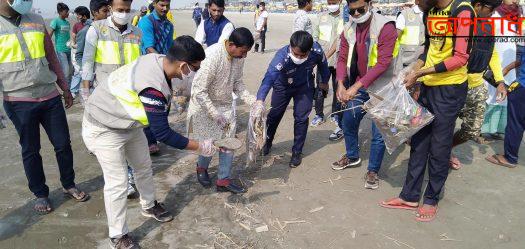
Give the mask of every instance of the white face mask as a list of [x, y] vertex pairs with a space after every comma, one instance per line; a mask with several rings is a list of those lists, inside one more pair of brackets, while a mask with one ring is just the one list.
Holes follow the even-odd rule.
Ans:
[[192, 79], [196, 73], [197, 72], [192, 71], [189, 65], [187, 64], [186, 64], [190, 72], [188, 74], [184, 74], [184, 70], [183, 72], [182, 67], [184, 65], [181, 65], [180, 70], [181, 70], [182, 80], [185, 80]]
[[366, 22], [366, 21], [370, 18], [371, 14], [370, 8], [366, 13], [361, 15], [360, 17], [356, 18], [355, 18], [352, 16], [350, 16], [350, 20], [351, 20], [359, 24], [362, 23]]
[[331, 4], [333, 5], [328, 5], [327, 8], [330, 13], [333, 13], [338, 11], [339, 9], [340, 11], [340, 5], [336, 4]]
[[125, 25], [129, 23], [132, 16], [131, 13], [121, 12], [117, 12], [113, 11], [111, 15], [114, 22], [120, 25]]
[[289, 52], [289, 55], [292, 60], [295, 63], [293, 64], [300, 65], [305, 62], [308, 58], [308, 56], [304, 57], [306, 58], [300, 59], [294, 56], [292, 52]]

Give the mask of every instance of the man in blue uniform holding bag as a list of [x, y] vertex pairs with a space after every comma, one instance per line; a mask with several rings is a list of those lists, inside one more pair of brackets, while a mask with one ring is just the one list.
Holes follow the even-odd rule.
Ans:
[[292, 150], [292, 156], [289, 166], [294, 168], [300, 165], [302, 161], [302, 151], [306, 137], [308, 126], [308, 117], [311, 111], [312, 107], [315, 84], [313, 73], [315, 65], [319, 68], [322, 81], [320, 85], [323, 89], [328, 89], [327, 83], [329, 79], [330, 75], [326, 58], [320, 45], [316, 42], [314, 43], [312, 36], [308, 33], [304, 31], [298, 31], [293, 33], [290, 40], [290, 44], [280, 49], [271, 62], [260, 87], [257, 94], [257, 99], [258, 105], [262, 105], [271, 88], [273, 88], [271, 103], [271, 109], [268, 115], [267, 122], [267, 140], [262, 152], [265, 155], [269, 154], [274, 136], [281, 120], [292, 97], [294, 101], [294, 144]]

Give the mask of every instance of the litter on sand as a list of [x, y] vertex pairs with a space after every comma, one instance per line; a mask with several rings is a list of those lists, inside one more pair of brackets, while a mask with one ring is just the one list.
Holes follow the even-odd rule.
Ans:
[[324, 206], [320, 206], [322, 207], [318, 207], [310, 210], [309, 213], [314, 213], [322, 210], [323, 208], [324, 210]]
[[267, 225], [262, 225], [264, 226], [260, 226], [256, 228], [255, 227], [255, 231], [258, 233], [265, 232], [269, 231], [269, 229]]

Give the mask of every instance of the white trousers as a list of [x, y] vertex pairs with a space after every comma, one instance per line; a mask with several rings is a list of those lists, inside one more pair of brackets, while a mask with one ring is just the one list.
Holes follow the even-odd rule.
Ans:
[[133, 168], [136, 186], [140, 194], [140, 203], [143, 209], [147, 209], [154, 206], [155, 196], [155, 188], [153, 180], [151, 164], [147, 140], [142, 129], [124, 130], [113, 130], [96, 126], [84, 117], [83, 123], [82, 136], [87, 148], [96, 155], [97, 159], [101, 166], [105, 183], [104, 188], [104, 196], [105, 208], [108, 221], [109, 233], [109, 238], [117, 238], [129, 232], [126, 220], [127, 214], [127, 198], [128, 172], [127, 168], [128, 164]]

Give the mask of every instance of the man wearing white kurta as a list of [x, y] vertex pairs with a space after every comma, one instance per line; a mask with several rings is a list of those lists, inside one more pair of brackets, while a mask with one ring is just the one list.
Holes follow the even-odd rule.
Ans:
[[[255, 101], [255, 97], [246, 90], [242, 79], [243, 75], [244, 59], [255, 42], [250, 31], [245, 28], [238, 28], [233, 31], [228, 40], [220, 41], [206, 49], [206, 59], [202, 62], [201, 67], [194, 78], [191, 93], [191, 97], [188, 112], [188, 132], [195, 138], [211, 138], [215, 140], [234, 136], [236, 120], [232, 96], [233, 92], [246, 103], [252, 105]], [[230, 181], [230, 173], [233, 161], [233, 151], [221, 149], [219, 157], [218, 179], [216, 183], [217, 191], [237, 193], [247, 192], [244, 188], [236, 185]], [[212, 184], [207, 170], [212, 157], [199, 156], [197, 164], [197, 179], [205, 187], [210, 187]]]

